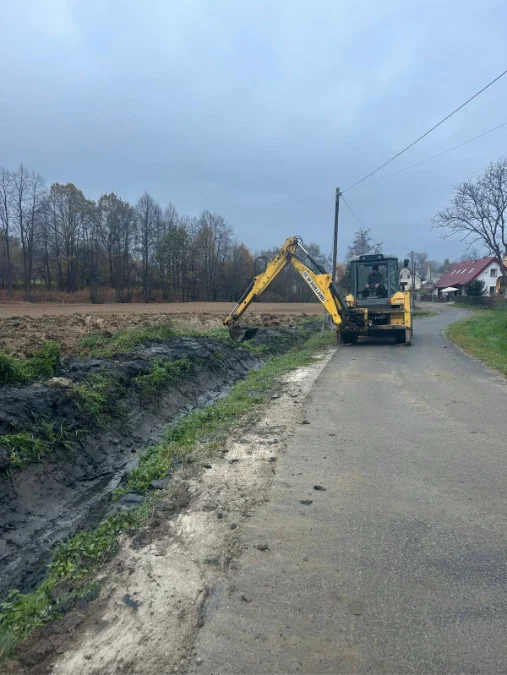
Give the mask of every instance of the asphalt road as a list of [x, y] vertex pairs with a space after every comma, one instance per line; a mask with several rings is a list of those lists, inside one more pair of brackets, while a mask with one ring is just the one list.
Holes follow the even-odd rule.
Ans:
[[[235, 578], [236, 593], [220, 593], [197, 638], [198, 673], [507, 673], [507, 470], [507, 383], [452, 346], [441, 331], [466, 312], [445, 306], [440, 316], [417, 320], [413, 347], [366, 343], [340, 348], [322, 373], [306, 403], [307, 425], [299, 425], [284, 455], [279, 460], [270, 499], [243, 527], [242, 536], [248, 547]], [[269, 544], [268, 552], [256, 550], [259, 542]], [[312, 505], [300, 505], [300, 499], [312, 499]], [[314, 491], [313, 485], [322, 485], [326, 491]]]

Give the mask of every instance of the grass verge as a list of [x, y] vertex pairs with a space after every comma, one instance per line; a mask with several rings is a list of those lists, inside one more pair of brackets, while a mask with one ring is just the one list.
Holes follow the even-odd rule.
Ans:
[[[54, 551], [44, 581], [31, 593], [22, 594], [14, 590], [0, 608], [0, 658], [8, 658], [15, 654], [17, 648], [31, 633], [72, 608], [79, 598], [87, 595], [95, 582], [94, 574], [101, 565], [113, 556], [117, 549], [119, 536], [126, 531], [131, 532], [148, 521], [153, 511], [153, 504], [151, 499], [134, 510], [112, 516], [91, 531], [78, 533], [59, 545]], [[191, 413], [169, 428], [163, 442], [150, 448], [141, 459], [139, 466], [127, 475], [125, 487], [121, 491], [147, 492], [150, 481], [164, 476], [177, 464], [190, 460], [197, 448], [212, 452], [226, 433], [232, 423], [237, 424], [239, 418], [249, 415], [268, 399], [270, 393], [278, 387], [278, 377], [289, 371], [311, 363], [313, 353], [335, 343], [336, 337], [334, 331], [314, 335], [301, 346], [281, 356], [273, 357], [262, 369], [250, 372], [245, 379], [235, 384], [228, 396], [201, 410]], [[210, 442], [202, 443], [203, 438], [213, 438]]]
[[453, 324], [447, 329], [446, 334], [455, 344], [471, 355], [482, 360], [488, 365], [498, 370], [507, 376], [507, 309], [502, 308], [495, 310], [483, 310], [476, 312], [471, 316]]

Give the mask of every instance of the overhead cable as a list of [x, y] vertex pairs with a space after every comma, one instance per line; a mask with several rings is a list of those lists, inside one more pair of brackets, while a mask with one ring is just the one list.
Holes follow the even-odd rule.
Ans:
[[368, 182], [360, 187], [365, 187], [381, 181], [417, 167], [425, 163], [442, 156], [452, 151], [462, 147], [491, 133], [503, 127], [507, 126], [507, 122], [504, 123], [489, 130], [473, 138], [463, 142], [444, 151], [423, 160], [417, 163], [401, 169], [397, 171]]
[[499, 75], [471, 97], [454, 110], [423, 134], [383, 164], [346, 189], [344, 193], [354, 188], [382, 169], [420, 141], [437, 128], [473, 100], [486, 90], [506, 74], [507, 74], [507, 68]]

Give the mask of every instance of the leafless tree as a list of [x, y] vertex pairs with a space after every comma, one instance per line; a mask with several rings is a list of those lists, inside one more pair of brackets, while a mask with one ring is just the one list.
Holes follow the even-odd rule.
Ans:
[[489, 165], [483, 173], [477, 177], [470, 177], [455, 188], [455, 193], [451, 201], [451, 205], [437, 214], [434, 219], [434, 226], [442, 231], [444, 239], [456, 235], [471, 245], [480, 242], [495, 256], [506, 276], [507, 272], [503, 259], [507, 252], [507, 157], [503, 157]]
[[160, 207], [150, 194], [146, 191], [139, 199], [136, 206], [136, 211], [140, 244], [140, 250], [142, 262], [142, 273], [143, 295], [144, 302], [148, 302], [150, 298], [151, 277], [150, 270], [150, 265], [155, 248], [156, 234], [160, 212]]
[[200, 271], [201, 279], [206, 290], [204, 298], [208, 301], [213, 301], [217, 299], [218, 274], [219, 268], [231, 250], [232, 231], [223, 217], [219, 214], [204, 210], [200, 215], [197, 222], [197, 230], [195, 241], [196, 258], [200, 261]]
[[460, 261], [467, 261], [474, 260], [478, 259], [482, 257], [479, 250], [476, 246], [471, 245], [462, 255], [460, 259]]
[[11, 244], [10, 239], [12, 235], [12, 226], [11, 224], [13, 188], [12, 172], [0, 166], [0, 214], [1, 236], [6, 258], [7, 286], [8, 294], [12, 294], [12, 273], [11, 250]]
[[356, 232], [353, 241], [349, 246], [347, 252], [347, 260], [357, 255], [363, 255], [373, 253], [381, 253], [382, 251], [383, 243], [374, 243], [370, 235], [370, 228], [360, 227]]
[[425, 252], [407, 251], [407, 256], [411, 261], [413, 255], [413, 259], [416, 273], [421, 277], [425, 276], [427, 269], [429, 255]]
[[65, 288], [69, 293], [78, 290], [79, 284], [79, 258], [82, 253], [85, 218], [89, 215], [90, 203], [84, 196], [81, 190], [71, 183], [63, 185], [56, 183], [51, 186], [49, 194], [50, 214], [55, 256], [57, 263], [60, 289]]
[[[101, 195], [98, 204], [98, 213], [100, 225], [98, 235], [102, 243], [104, 253], [107, 258], [109, 284], [116, 290], [116, 301], [124, 301], [130, 299], [130, 285], [131, 259], [135, 230], [134, 226], [135, 218], [134, 210], [129, 203], [122, 200], [115, 193]], [[126, 289], [126, 296], [122, 295]]]
[[22, 163], [17, 170], [12, 173], [12, 211], [17, 232], [21, 242], [23, 258], [23, 280], [25, 300], [31, 300], [31, 295], [34, 249], [36, 227], [40, 222], [39, 216], [45, 196], [45, 185], [42, 177], [34, 171], [29, 171]]

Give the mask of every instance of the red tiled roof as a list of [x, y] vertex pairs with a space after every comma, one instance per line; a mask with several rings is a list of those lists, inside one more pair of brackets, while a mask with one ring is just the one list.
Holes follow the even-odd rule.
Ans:
[[438, 288], [443, 288], [462, 285], [469, 283], [483, 271], [488, 265], [497, 259], [494, 257], [485, 257], [476, 260], [464, 261], [456, 264], [443, 276], [434, 285]]

